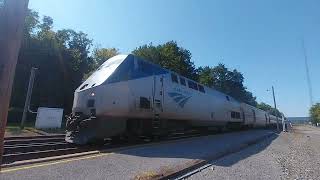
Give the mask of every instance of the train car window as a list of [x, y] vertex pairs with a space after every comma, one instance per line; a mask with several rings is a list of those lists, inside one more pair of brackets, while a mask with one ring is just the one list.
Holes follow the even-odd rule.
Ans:
[[178, 79], [177, 75], [173, 74], [171, 74], [172, 83], [173, 82], [178, 83]]
[[239, 112], [231, 111], [231, 118], [236, 119], [241, 119], [240, 114]]
[[150, 102], [148, 98], [144, 97], [140, 97], [140, 108], [145, 109], [150, 109]]
[[235, 113], [236, 119], [242, 119], [240, 117], [240, 113], [238, 112]]
[[198, 90], [198, 88], [197, 84], [191, 81], [188, 81], [188, 84], [189, 88], [196, 90]]
[[229, 96], [226, 96], [227, 101], [231, 101], [230, 100]]
[[202, 85], [198, 84], [199, 91], [205, 93], [204, 87]]
[[180, 84], [184, 86], [186, 86], [186, 82], [184, 78], [180, 77]]
[[235, 112], [233, 111], [231, 111], [231, 118], [235, 119], [236, 117]]

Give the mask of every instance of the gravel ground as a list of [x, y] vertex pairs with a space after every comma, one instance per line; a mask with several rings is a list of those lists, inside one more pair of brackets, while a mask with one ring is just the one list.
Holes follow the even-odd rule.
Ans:
[[41, 180], [46, 179], [75, 179], [79, 180], [84, 179], [146, 179], [162, 173], [169, 172], [176, 168], [178, 169], [189, 165], [200, 160], [205, 159], [230, 149], [236, 148], [243, 144], [271, 133], [269, 130], [253, 130], [249, 131], [237, 132], [182, 140], [169, 143], [164, 143], [125, 150], [94, 158], [44, 166], [17, 170], [17, 171], [1, 173], [0, 175], [0, 179], [19, 179], [30, 180], [37, 179]]
[[286, 133], [282, 133], [275, 139], [270, 138], [258, 144], [249, 147], [241, 151], [222, 158], [212, 163], [214, 165], [188, 178], [191, 179], [256, 179], [320, 179], [320, 128], [309, 126], [295, 126], [293, 132]]

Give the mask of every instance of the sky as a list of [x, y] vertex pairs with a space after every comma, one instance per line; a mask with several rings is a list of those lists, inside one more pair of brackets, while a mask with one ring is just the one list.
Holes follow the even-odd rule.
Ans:
[[278, 109], [288, 117], [297, 116], [308, 116], [310, 105], [302, 44], [302, 39], [304, 39], [310, 72], [314, 102], [320, 102], [320, 85], [317, 81], [320, 76], [320, 45], [320, 1], [316, 0], [302, 1], [298, 0], [204, 0], [92, 0], [29, 0], [29, 8], [39, 12], [40, 16], [47, 15], [54, 19], [54, 30], [69, 28], [87, 33], [94, 41], [94, 46], [107, 47], [105, 48], [115, 47], [125, 54], [129, 53], [137, 47], [151, 42], [155, 45], [173, 40], [192, 53], [192, 59], [197, 67], [202, 66], [215, 66], [219, 63], [224, 63], [228, 68], [240, 70], [245, 78], [245, 85], [257, 98], [257, 102], [263, 102], [273, 105], [271, 87], [274, 86]]

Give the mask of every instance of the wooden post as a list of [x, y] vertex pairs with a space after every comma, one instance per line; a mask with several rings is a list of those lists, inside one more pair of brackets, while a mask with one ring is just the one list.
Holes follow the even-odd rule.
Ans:
[[4, 140], [4, 136], [7, 119], [9, 104], [11, 96], [11, 93], [15, 70], [16, 65], [20, 48], [21, 41], [23, 36], [23, 30], [25, 18], [27, 12], [28, 0], [5, 0], [4, 3], [0, 9], [0, 161], [2, 165], [2, 160]]

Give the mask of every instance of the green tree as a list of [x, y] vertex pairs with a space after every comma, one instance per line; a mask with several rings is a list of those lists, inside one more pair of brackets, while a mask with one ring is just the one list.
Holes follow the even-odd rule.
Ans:
[[251, 92], [247, 91], [247, 89], [243, 84], [244, 78], [242, 74], [238, 71], [236, 69], [232, 70], [227, 69], [224, 64], [219, 64], [219, 65], [212, 68], [208, 67], [202, 67], [198, 68], [199, 77], [199, 81], [205, 85], [227, 94], [237, 99], [238, 100], [249, 104], [255, 106], [257, 105], [256, 99], [252, 94]]
[[258, 104], [257, 103], [257, 108], [258, 108], [265, 111], [270, 113], [271, 114], [275, 116], [282, 117], [282, 114], [284, 113], [281, 112], [277, 109], [276, 109], [269, 105], [263, 102], [262, 102]]
[[39, 23], [39, 17], [38, 12], [36, 12], [32, 10], [28, 9], [28, 11], [25, 19], [24, 30], [24, 37], [27, 38], [34, 34], [34, 30], [38, 27]]
[[93, 51], [93, 53], [92, 57], [95, 63], [95, 67], [97, 68], [98, 67], [102, 64], [107, 60], [110, 58], [119, 54], [119, 50], [115, 48], [96, 48]]
[[198, 79], [200, 83], [205, 85], [209, 87], [213, 87], [214, 81], [213, 77], [212, 70], [209, 66], [204, 66], [206, 67], [199, 67], [198, 70], [199, 75], [199, 79]]
[[51, 17], [45, 16], [40, 20], [37, 12], [29, 10], [25, 22], [24, 37], [20, 51], [16, 69], [13, 91], [11, 99], [11, 107], [15, 107], [22, 108], [24, 103], [27, 86], [31, 67], [38, 67], [31, 104], [35, 107], [43, 106], [50, 107], [61, 107], [65, 109], [64, 113], [69, 113], [71, 110], [73, 99], [73, 95], [74, 91], [81, 83], [85, 74], [91, 71], [94, 67], [94, 61], [89, 54], [92, 41], [85, 33], [76, 31], [69, 29], [64, 29], [56, 31], [53, 30], [53, 20]]
[[192, 57], [190, 51], [178, 46], [176, 42], [174, 41], [170, 41], [166, 43], [156, 46], [150, 43], [151, 44], [141, 46], [135, 49], [132, 53], [136, 55], [152, 62], [177, 73], [194, 80], [197, 80], [197, 73], [193, 62], [191, 59]]
[[315, 123], [320, 123], [320, 103], [317, 103], [315, 104], [311, 107], [309, 111], [312, 123], [317, 124]]
[[269, 105], [263, 102], [262, 102], [258, 104], [257, 107], [258, 108], [265, 111], [271, 111], [273, 108]]

